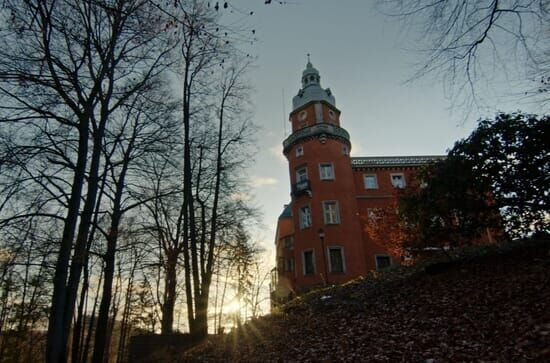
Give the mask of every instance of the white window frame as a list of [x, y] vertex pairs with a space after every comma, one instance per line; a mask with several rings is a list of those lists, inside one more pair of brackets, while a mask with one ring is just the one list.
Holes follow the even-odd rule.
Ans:
[[[296, 171], [296, 183], [304, 182], [305, 181], [309, 180], [307, 166], [299, 166], [301, 167], [297, 167], [295, 173]], [[303, 170], [304, 171], [305, 179], [301, 179], [300, 177], [301, 173], [299, 172]]]
[[[314, 249], [308, 249], [303, 251], [302, 252], [302, 271], [304, 276], [315, 276], [317, 270], [315, 260], [315, 253]], [[305, 256], [307, 252], [311, 252], [312, 260], [313, 272], [310, 274], [306, 273], [306, 261]]]
[[[329, 272], [338, 274], [341, 273], [346, 273], [346, 267], [344, 249], [342, 246], [336, 245], [332, 245], [334, 246], [328, 246], [327, 249], [327, 253], [328, 259], [327, 263], [329, 267]], [[341, 254], [342, 264], [342, 271], [333, 271], [331, 261], [331, 255], [330, 253], [331, 249], [336, 249], [340, 250]]]
[[[396, 188], [402, 189], [406, 187], [406, 182], [404, 173], [391, 173], [390, 176], [390, 181], [393, 187]], [[401, 186], [396, 185], [394, 182], [394, 176], [401, 176], [402, 184]]]
[[[340, 224], [339, 204], [337, 200], [329, 200], [325, 201], [322, 201], [323, 217], [324, 223], [327, 224]], [[334, 205], [335, 207], [334, 214], [332, 214], [330, 208], [326, 207], [330, 205]]]
[[374, 258], [375, 258], [376, 269], [378, 270], [386, 267], [379, 267], [378, 261], [378, 257], [388, 257], [389, 259], [389, 265], [387, 267], [391, 267], [393, 264], [393, 262], [391, 256], [384, 254], [376, 254]]
[[304, 150], [302, 145], [298, 145], [296, 148], [296, 157], [300, 157], [304, 155]]
[[[377, 174], [363, 174], [364, 188], [370, 190], [378, 189], [379, 187], [377, 178]], [[373, 187], [369, 187], [367, 184], [367, 178], [368, 178], [370, 177], [374, 178], [374, 185]]]
[[[335, 178], [334, 166], [333, 163], [329, 162], [322, 162], [320, 163], [319, 164], [319, 174], [320, 180], [334, 180]], [[323, 170], [326, 170], [325, 167], [330, 167], [330, 171], [329, 175], [324, 175]]]
[[[311, 209], [309, 205], [305, 205], [299, 208], [299, 219], [300, 229], [304, 229], [309, 228], [312, 226], [312, 222]], [[302, 212], [307, 209], [308, 210], [308, 214]]]

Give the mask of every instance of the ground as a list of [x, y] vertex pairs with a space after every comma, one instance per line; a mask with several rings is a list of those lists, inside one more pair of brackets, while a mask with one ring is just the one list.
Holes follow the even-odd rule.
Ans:
[[245, 362], [291, 361], [332, 362], [395, 361], [432, 362], [467, 361], [550, 362], [550, 244], [547, 240], [518, 246], [471, 251], [464, 254], [461, 259], [447, 265], [436, 265], [436, 269], [426, 270], [426, 263], [407, 268], [398, 267], [379, 274], [375, 273], [342, 286], [333, 287], [311, 293], [286, 305], [278, 312], [250, 322], [239, 330], [222, 336], [213, 337], [177, 359], [181, 361], [212, 362], [240, 361]]

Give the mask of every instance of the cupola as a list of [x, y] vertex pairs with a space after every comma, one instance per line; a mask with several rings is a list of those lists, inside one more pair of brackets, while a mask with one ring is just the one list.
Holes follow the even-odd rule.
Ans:
[[312, 65], [308, 54], [308, 61], [305, 69], [302, 73], [302, 88], [299, 90], [297, 95], [293, 97], [293, 111], [313, 101], [324, 101], [336, 107], [334, 96], [329, 88], [325, 89], [321, 88], [319, 71]]

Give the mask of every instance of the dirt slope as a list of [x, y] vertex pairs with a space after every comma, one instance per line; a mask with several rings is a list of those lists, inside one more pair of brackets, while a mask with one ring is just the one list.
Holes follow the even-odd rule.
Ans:
[[210, 339], [181, 357], [180, 361], [215, 362], [240, 361], [246, 362], [289, 361], [331, 362], [336, 361], [359, 362], [392, 361], [421, 362], [469, 361], [550, 362], [550, 244], [546, 242], [486, 253], [481, 256], [467, 257], [434, 274], [425, 273], [425, 266], [393, 269], [382, 274], [374, 274], [348, 284], [311, 293], [290, 303], [279, 313], [270, 315], [249, 323], [237, 332]]

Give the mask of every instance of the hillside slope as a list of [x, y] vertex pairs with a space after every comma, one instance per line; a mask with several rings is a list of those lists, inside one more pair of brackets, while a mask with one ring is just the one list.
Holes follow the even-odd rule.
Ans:
[[247, 324], [237, 332], [212, 338], [180, 357], [181, 361], [220, 362], [234, 361], [253, 362], [280, 361], [345, 361], [352, 362], [375, 361], [402, 361], [429, 362], [452, 361], [550, 361], [550, 243], [540, 243], [491, 252], [477, 257], [464, 258], [448, 267], [446, 271], [434, 274], [426, 273], [424, 267], [397, 268], [380, 275], [375, 274], [342, 286], [330, 288], [309, 294], [288, 304], [278, 313], [263, 317]]

